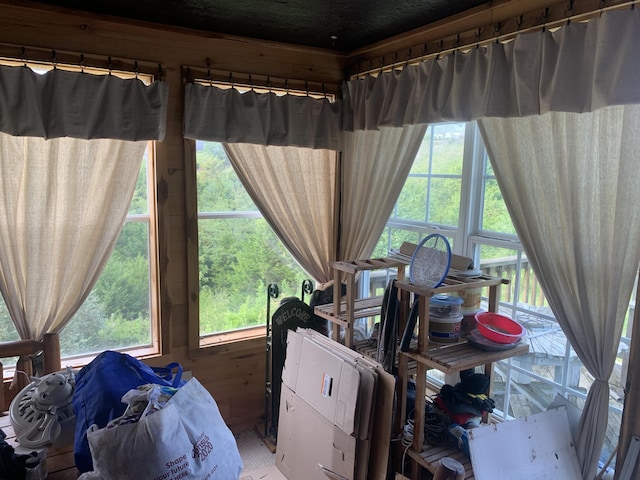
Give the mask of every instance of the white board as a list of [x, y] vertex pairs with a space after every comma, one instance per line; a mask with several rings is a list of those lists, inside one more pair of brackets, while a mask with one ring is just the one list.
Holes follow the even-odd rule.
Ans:
[[582, 480], [576, 453], [572, 439], [565, 406], [523, 418], [469, 430], [469, 446], [474, 474], [476, 480], [493, 480], [504, 478], [511, 480], [538, 480], [544, 478], [570, 480]]

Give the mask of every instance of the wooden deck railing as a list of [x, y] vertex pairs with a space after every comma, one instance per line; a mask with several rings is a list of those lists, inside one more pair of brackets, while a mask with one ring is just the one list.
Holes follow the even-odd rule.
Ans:
[[[43, 374], [51, 373], [61, 370], [61, 365], [59, 335], [55, 333], [45, 334], [42, 341], [26, 340], [0, 343], [0, 359], [14, 357], [19, 357], [16, 367], [17, 371], [25, 372], [26, 376], [21, 374], [17, 376], [16, 381], [17, 391], [19, 391], [31, 382], [30, 378], [34, 373], [31, 355], [32, 356], [42, 352], [43, 358]], [[6, 410], [4, 394], [4, 385], [0, 385], [0, 411]], [[4, 378], [3, 366], [0, 361], [0, 378]]]

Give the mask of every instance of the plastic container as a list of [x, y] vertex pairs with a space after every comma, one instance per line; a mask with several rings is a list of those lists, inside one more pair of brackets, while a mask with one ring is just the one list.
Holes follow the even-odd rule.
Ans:
[[464, 300], [456, 296], [452, 296], [443, 294], [439, 294], [431, 297], [430, 301], [429, 312], [430, 316], [445, 318], [454, 318], [460, 316], [461, 312], [461, 306]]
[[429, 340], [436, 343], [455, 343], [459, 341], [461, 332], [461, 324], [463, 317], [461, 314], [455, 317], [449, 317], [429, 316]]
[[470, 288], [463, 290], [458, 291], [457, 294], [462, 300], [461, 308], [461, 312], [466, 315], [467, 314], [474, 314], [480, 309], [482, 296], [482, 286], [477, 288]]
[[525, 331], [522, 325], [508, 317], [494, 312], [480, 312], [475, 315], [478, 331], [486, 338], [492, 341], [503, 344], [511, 344], [520, 340], [524, 334]]

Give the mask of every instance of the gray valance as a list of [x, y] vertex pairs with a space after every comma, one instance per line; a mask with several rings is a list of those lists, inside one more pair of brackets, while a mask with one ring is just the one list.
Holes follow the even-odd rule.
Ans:
[[49, 138], [70, 137], [84, 139], [95, 139], [106, 138], [135, 141], [144, 140], [163, 140], [165, 136], [168, 89], [166, 82], [156, 81], [148, 86], [137, 78], [123, 79], [113, 75], [100, 75], [56, 69], [40, 74], [25, 66], [0, 66], [0, 131], [10, 135]]
[[398, 70], [343, 83], [343, 128], [348, 131], [377, 129], [381, 127], [452, 121], [467, 121], [485, 117], [522, 117], [555, 111], [579, 113], [615, 105], [640, 103], [640, 9], [604, 12], [601, 17], [584, 22], [573, 22], [553, 31], [547, 30], [520, 34], [507, 43], [495, 43], [445, 56]]
[[320, 149], [339, 150], [341, 142], [340, 127], [340, 102], [331, 102], [325, 98], [316, 99], [310, 96], [285, 95], [279, 96], [274, 93], [240, 92], [234, 88], [225, 89], [191, 83], [185, 86], [185, 105], [184, 136], [187, 138], [228, 143], [248, 143], [261, 145], [306, 147]]

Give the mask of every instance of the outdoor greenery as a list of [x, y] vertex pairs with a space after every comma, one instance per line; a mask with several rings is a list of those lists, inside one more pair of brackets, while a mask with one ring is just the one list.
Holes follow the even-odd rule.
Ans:
[[[267, 306], [267, 287], [271, 284], [276, 284], [283, 298], [289, 296], [300, 296], [302, 282], [309, 277], [291, 256], [265, 220], [256, 215], [257, 209], [236, 175], [221, 144], [198, 142], [197, 163], [198, 207], [201, 216], [207, 213], [209, 218], [200, 218], [199, 226], [200, 333], [205, 334], [266, 324]], [[222, 219], [220, 214], [227, 214]]]
[[[263, 219], [235, 173], [221, 144], [197, 141], [197, 163], [199, 263], [200, 302], [200, 331], [202, 335], [265, 324], [267, 312], [267, 288], [271, 283], [279, 286], [280, 298], [300, 295], [302, 282], [309, 277], [299, 266]], [[135, 216], [148, 216], [147, 185], [147, 162], [143, 161], [129, 215], [113, 253], [100, 279], [87, 299], [61, 334], [61, 345], [63, 356], [151, 343], [151, 323], [149, 301], [149, 280], [148, 223]], [[408, 179], [392, 214], [392, 218], [456, 228], [460, 209], [464, 139], [464, 124], [450, 124], [429, 128]], [[507, 233], [514, 233], [498, 188], [489, 168], [485, 194], [484, 228]], [[390, 247], [397, 248], [406, 240], [417, 244], [424, 235], [416, 231], [386, 228], [372, 256], [386, 256]], [[19, 339], [4, 307], [0, 312], [0, 341]], [[492, 252], [485, 249], [482, 254], [491, 256]]]

